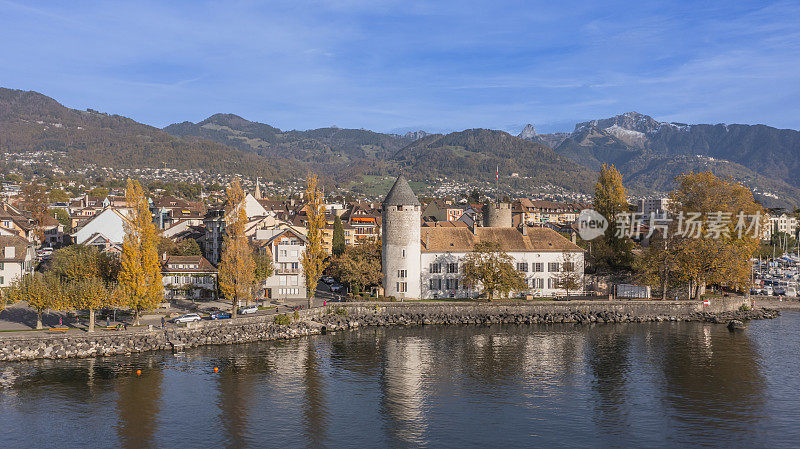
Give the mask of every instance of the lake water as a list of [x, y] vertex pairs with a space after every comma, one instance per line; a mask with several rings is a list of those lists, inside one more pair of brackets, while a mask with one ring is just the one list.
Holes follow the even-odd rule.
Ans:
[[663, 323], [584, 326], [562, 325], [375, 328], [288, 341], [198, 348], [177, 356], [166, 352], [96, 359], [0, 363], [0, 447], [372, 447], [508, 447], [674, 447], [678, 446], [793, 447], [800, 446], [800, 312], [785, 312], [779, 319], [750, 322], [744, 331], [731, 333], [722, 325], [691, 323]]

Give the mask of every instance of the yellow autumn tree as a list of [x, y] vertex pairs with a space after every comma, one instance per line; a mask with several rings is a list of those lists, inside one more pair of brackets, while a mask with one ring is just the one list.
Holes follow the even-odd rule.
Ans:
[[34, 273], [24, 275], [13, 282], [5, 292], [6, 296], [10, 303], [19, 302], [25, 302], [28, 306], [36, 311], [36, 329], [42, 329], [42, 316], [45, 310], [62, 310], [66, 308], [65, 297], [60, 279], [51, 273], [44, 274], [38, 273]]
[[628, 211], [627, 191], [623, 184], [621, 174], [614, 165], [602, 164], [598, 179], [595, 185], [594, 198], [594, 209], [608, 220], [609, 225], [602, 239], [598, 240], [593, 252], [594, 258], [598, 265], [616, 268], [628, 268], [632, 265], [633, 259], [632, 255], [633, 243], [630, 237], [626, 236], [619, 237], [615, 235], [616, 230], [615, 221], [618, 214]]
[[321, 277], [326, 266], [325, 260], [327, 256], [323, 247], [323, 230], [325, 223], [325, 205], [318, 178], [315, 174], [311, 173], [307, 176], [307, 184], [305, 195], [307, 202], [307, 237], [308, 241], [302, 255], [302, 261], [306, 287], [306, 294], [310, 305], [318, 282]]
[[[755, 202], [751, 190], [733, 181], [719, 178], [710, 172], [684, 174], [676, 178], [676, 187], [670, 196], [672, 210], [678, 214], [676, 231], [680, 236], [671, 250], [679, 276], [690, 284], [691, 297], [696, 298], [703, 294], [707, 283], [742, 290], [747, 288], [750, 281], [750, 259], [759, 250], [761, 233], [766, 223], [766, 215], [762, 207]], [[699, 221], [702, 226], [690, 228], [689, 221]], [[693, 213], [697, 220], [689, 220]]]
[[70, 307], [76, 310], [87, 310], [89, 315], [89, 321], [88, 332], [94, 332], [95, 328], [95, 312], [97, 309], [111, 305], [112, 297], [111, 290], [107, 284], [97, 277], [87, 277], [71, 283], [65, 286], [65, 291]]
[[118, 277], [118, 293], [122, 295], [123, 303], [134, 312], [134, 324], [138, 324], [142, 312], [153, 309], [163, 301], [163, 287], [157, 249], [157, 233], [141, 183], [128, 179], [126, 191], [126, 199], [130, 212], [125, 223], [125, 234], [120, 261], [120, 271]]
[[244, 204], [245, 196], [239, 180], [235, 178], [226, 189], [227, 196], [225, 222], [226, 228], [221, 259], [218, 276], [219, 287], [224, 297], [231, 301], [232, 307], [231, 313], [232, 317], [236, 317], [238, 305], [242, 302], [249, 303], [253, 298], [253, 290], [256, 277], [256, 263], [254, 259], [252, 249], [245, 234], [245, 228], [248, 220]]

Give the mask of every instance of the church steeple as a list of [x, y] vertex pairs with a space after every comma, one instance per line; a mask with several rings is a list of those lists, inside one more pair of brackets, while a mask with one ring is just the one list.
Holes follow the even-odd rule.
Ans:
[[263, 199], [262, 196], [262, 194], [260, 186], [260, 178], [257, 177], [256, 181], [255, 194], [256, 195], [254, 195], [256, 199]]

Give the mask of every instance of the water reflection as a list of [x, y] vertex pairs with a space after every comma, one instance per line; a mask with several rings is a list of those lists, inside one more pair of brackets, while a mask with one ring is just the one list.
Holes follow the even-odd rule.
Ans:
[[409, 444], [419, 445], [423, 443], [427, 427], [427, 422], [425, 414], [425, 383], [431, 363], [429, 344], [427, 340], [417, 337], [403, 337], [386, 341], [383, 356], [385, 360], [384, 367], [381, 377], [383, 395], [382, 400], [382, 410], [389, 422], [386, 428], [391, 435], [393, 439]]
[[[47, 446], [56, 441], [66, 446], [180, 447], [347, 446], [588, 446], [719, 445], [766, 446], [799, 433], [793, 426], [800, 417], [796, 405], [782, 408], [777, 419], [767, 398], [795, 397], [800, 381], [795, 376], [771, 383], [769, 376], [796, 369], [796, 358], [759, 349], [765, 345], [799, 346], [800, 313], [790, 327], [784, 322], [780, 337], [767, 330], [778, 322], [754, 322], [744, 332], [730, 333], [723, 326], [677, 323], [577, 326], [568, 325], [524, 326], [379, 328], [287, 341], [198, 348], [179, 358], [164, 352], [123, 357], [0, 364], [0, 427], [7, 430], [2, 447]], [[53, 429], [61, 429], [68, 434], [54, 439]], [[772, 433], [757, 430], [771, 425]]]
[[759, 356], [747, 332], [728, 332], [719, 326], [697, 325], [700, 329], [695, 332], [686, 332], [674, 326], [664, 335], [660, 363], [663, 374], [663, 399], [670, 417], [680, 423], [694, 442], [707, 440], [710, 434], [702, 428], [730, 432], [733, 442], [737, 435], [747, 435], [746, 431], [756, 425], [762, 416], [765, 404], [765, 381], [760, 369]]
[[118, 420], [115, 427], [119, 440], [123, 447], [131, 448], [154, 447], [156, 443], [153, 438], [158, 427], [158, 417], [161, 405], [162, 381], [163, 373], [155, 359], [149, 358], [147, 364], [138, 368], [142, 371], [141, 376], [131, 375], [122, 375], [115, 379], [114, 388], [117, 394], [116, 404]]

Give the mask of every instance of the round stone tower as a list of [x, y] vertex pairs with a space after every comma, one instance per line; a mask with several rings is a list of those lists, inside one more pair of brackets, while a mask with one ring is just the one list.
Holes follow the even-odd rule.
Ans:
[[484, 205], [482, 210], [484, 226], [487, 227], [512, 227], [512, 211], [510, 203], [493, 203], [491, 202]]
[[420, 299], [421, 293], [421, 205], [404, 176], [400, 175], [390, 190], [382, 204], [382, 248], [383, 284], [386, 296], [393, 296], [400, 298]]

